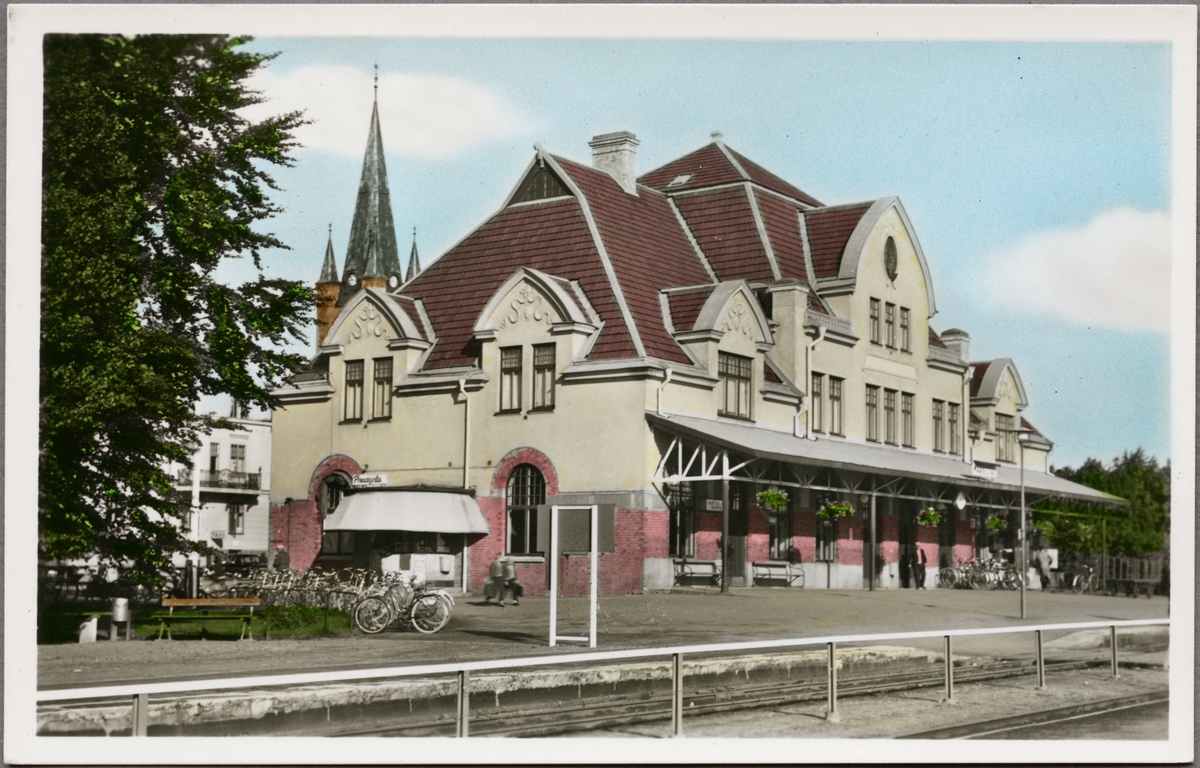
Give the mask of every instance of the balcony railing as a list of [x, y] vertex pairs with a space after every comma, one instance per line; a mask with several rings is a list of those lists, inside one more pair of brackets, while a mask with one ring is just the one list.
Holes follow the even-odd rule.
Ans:
[[[260, 490], [261, 474], [240, 472], [229, 470], [200, 470], [200, 487], [246, 490]], [[192, 470], [184, 469], [179, 472], [177, 480], [178, 485], [190, 487], [192, 482]]]

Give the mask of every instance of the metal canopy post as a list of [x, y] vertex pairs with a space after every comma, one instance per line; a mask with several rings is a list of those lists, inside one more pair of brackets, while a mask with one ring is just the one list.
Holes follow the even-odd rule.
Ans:
[[870, 496], [869, 518], [870, 532], [870, 553], [869, 557], [870, 561], [869, 570], [869, 591], [875, 591], [875, 582], [878, 574], [876, 573], [877, 553], [878, 549], [876, 524], [877, 518], [876, 511], [876, 504], [877, 496], [873, 491]]
[[729, 593], [732, 574], [730, 568], [730, 542], [729, 538], [730, 520], [730, 499], [728, 451], [722, 451], [721, 459], [722, 467], [722, 510], [721, 563], [721, 593]]

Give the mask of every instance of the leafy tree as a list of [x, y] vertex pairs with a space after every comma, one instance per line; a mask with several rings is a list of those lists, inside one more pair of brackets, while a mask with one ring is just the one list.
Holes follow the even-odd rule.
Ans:
[[1132, 453], [1126, 452], [1107, 468], [1098, 460], [1090, 458], [1077, 469], [1067, 467], [1054, 471], [1057, 475], [1126, 500], [1129, 506], [1119, 511], [1089, 508], [1062, 502], [1042, 502], [1034, 508], [1034, 517], [1036, 528], [1056, 546], [1084, 553], [1097, 553], [1105, 550], [1110, 553], [1137, 554], [1162, 551], [1166, 543], [1170, 488], [1170, 464], [1160, 466], [1155, 458], [1147, 457], [1140, 447]]
[[[201, 395], [226, 394], [264, 408], [273, 405], [268, 391], [302, 364], [301, 356], [280, 352], [288, 337], [299, 339], [311, 313], [312, 294], [303, 284], [263, 276], [260, 250], [284, 245], [253, 226], [280, 211], [265, 196], [276, 185], [265, 169], [272, 165], [291, 165], [292, 131], [302, 120], [294, 112], [251, 125], [237, 110], [262, 100], [246, 88], [246, 79], [267, 59], [238, 50], [243, 41], [222, 36], [47, 36], [44, 40], [44, 104], [39, 487], [40, 555], [55, 558], [99, 554], [105, 562], [134, 561], [137, 581], [154, 581], [173, 553], [190, 547], [177, 530], [182, 508], [165, 468], [169, 461], [185, 463], [203, 431], [226, 424], [193, 414]], [[238, 286], [223, 285], [215, 276], [219, 265], [228, 258], [251, 258], [257, 279]]]

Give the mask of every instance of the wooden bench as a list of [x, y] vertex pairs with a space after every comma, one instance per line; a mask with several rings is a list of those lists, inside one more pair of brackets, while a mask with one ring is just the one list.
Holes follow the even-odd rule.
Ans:
[[785, 581], [788, 586], [793, 586], [798, 580], [802, 588], [804, 584], [804, 571], [799, 565], [786, 561], [763, 561], [753, 563], [753, 580], [755, 584], [766, 581]]
[[[248, 597], [200, 598], [179, 598], [163, 597], [162, 606], [168, 609], [167, 613], [154, 614], [154, 618], [160, 622], [159, 640], [165, 630], [168, 640], [172, 639], [171, 628], [172, 623], [200, 622], [203, 635], [206, 621], [235, 620], [242, 621], [242, 631], [239, 639], [244, 639], [249, 631], [255, 607], [261, 605], [261, 598], [257, 596]], [[200, 615], [183, 616], [173, 614], [175, 609], [201, 611]], [[209, 613], [214, 609], [219, 612], [215, 615]]]
[[687, 558], [678, 558], [674, 560], [675, 576], [676, 585], [688, 586], [697, 581], [715, 586], [720, 585], [721, 572], [720, 561], [714, 560], [703, 560]]

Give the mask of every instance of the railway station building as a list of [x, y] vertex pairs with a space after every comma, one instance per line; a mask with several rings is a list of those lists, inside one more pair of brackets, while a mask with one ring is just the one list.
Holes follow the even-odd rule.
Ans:
[[[414, 248], [401, 271], [377, 109], [372, 120], [348, 247], [340, 270], [331, 239], [318, 283], [318, 339], [311, 367], [275, 393], [282, 403], [273, 420], [272, 546], [287, 546], [294, 566], [397, 568], [419, 572], [431, 583], [477, 591], [493, 558], [507, 553], [533, 595], [548, 589], [545, 535], [547, 505], [599, 504], [612, 521], [614, 547], [600, 558], [601, 593], [622, 594], [728, 578], [730, 584], [823, 587], [907, 586], [922, 566], [935, 586], [937, 567], [973, 559], [997, 544], [1013, 547], [1022, 476], [1029, 504], [1050, 496], [1103, 504], [1103, 495], [1049, 473], [1050, 441], [1021, 415], [1030, 403], [1013, 359], [972, 360], [966, 331], [935, 328], [934, 278], [902, 202], [894, 197], [828, 206], [737, 152], [720, 138], [656, 170], [637, 175], [637, 137], [626, 131], [595, 136], [588, 164], [537, 148], [496, 212], [422, 271]], [[588, 558], [564, 556], [559, 566], [564, 594], [585, 593]], [[758, 501], [764, 489], [787, 494], [780, 510]], [[1010, 522], [1007, 531], [992, 534], [983, 521], [996, 515]], [[848, 515], [827, 520], [818, 513], [840, 501]], [[917, 522], [924, 510], [936, 511], [936, 526]]]

